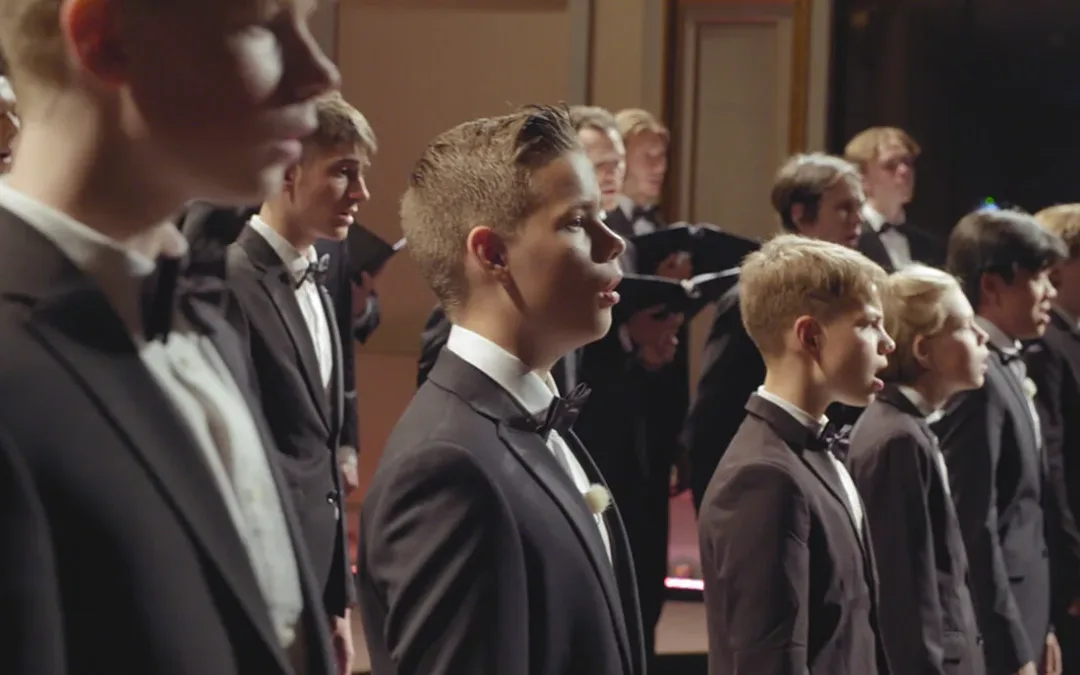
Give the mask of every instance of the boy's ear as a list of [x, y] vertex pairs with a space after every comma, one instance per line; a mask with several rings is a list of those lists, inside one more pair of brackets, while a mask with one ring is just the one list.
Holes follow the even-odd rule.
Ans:
[[64, 0], [60, 9], [60, 23], [61, 29], [80, 67], [108, 86], [118, 86], [126, 80], [128, 63], [123, 44], [120, 18], [118, 14], [118, 3], [113, 0]]
[[912, 342], [911, 351], [912, 355], [916, 361], [922, 367], [929, 370], [932, 364], [931, 363], [926, 336], [920, 334], [915, 336]]
[[467, 249], [472, 257], [477, 260], [485, 272], [500, 275], [507, 273], [507, 262], [508, 256], [506, 244], [503, 238], [488, 226], [479, 226], [472, 229], [467, 238]]
[[805, 205], [800, 203], [796, 203], [791, 205], [791, 218], [792, 222], [801, 227], [804, 223], [804, 220], [806, 213]]
[[980, 278], [980, 304], [985, 303], [995, 303], [1000, 297], [1002, 292], [1008, 285], [1004, 278], [1000, 274], [993, 272], [984, 272]]
[[794, 329], [796, 339], [805, 351], [816, 357], [820, 355], [823, 344], [824, 335], [820, 323], [815, 319], [807, 314], [799, 317], [795, 322]]

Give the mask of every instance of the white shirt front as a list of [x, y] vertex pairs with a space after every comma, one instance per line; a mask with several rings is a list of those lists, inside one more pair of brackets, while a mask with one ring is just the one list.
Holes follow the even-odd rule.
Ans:
[[[17, 191], [0, 181], [0, 204], [47, 238], [78, 268], [95, 281], [131, 335], [144, 365], [192, 434], [247, 551], [279, 641], [297, 666], [302, 667], [302, 637], [298, 631], [303, 605], [297, 563], [282, 508], [261, 437], [243, 395], [210, 339], [190, 326], [181, 312], [176, 312], [168, 342], [144, 340], [140, 302], [142, 281], [155, 270], [156, 263], [64, 214]], [[167, 251], [183, 254], [187, 242], [172, 223], [164, 223], [159, 234]]]
[[[906, 236], [895, 228], [891, 228], [886, 231], [881, 232], [887, 220], [883, 215], [867, 203], [863, 207], [862, 214], [864, 223], [877, 233], [890, 258], [894, 269], [898, 270], [909, 265], [913, 262], [909, 241]], [[904, 223], [891, 223], [896, 226]]]
[[299, 251], [256, 215], [251, 218], [249, 223], [254, 231], [263, 237], [280, 258], [293, 275], [295, 282], [303, 281], [295, 290], [296, 298], [312, 339], [319, 368], [320, 380], [325, 390], [329, 389], [334, 364], [333, 345], [329, 323], [320, 290], [314, 280], [309, 275], [305, 280], [305, 275], [309, 265], [319, 263], [314, 247], [309, 247], [304, 251]]
[[[829, 456], [839, 476], [845, 494], [847, 505], [854, 521], [857, 535], [862, 541], [864, 513], [859, 495], [853, 480], [844, 465], [831, 451]], [[816, 435], [821, 434], [829, 422], [827, 418], [814, 419], [811, 415], [800, 408], [780, 397], [769, 392], [762, 386], [756, 391], [759, 396], [783, 409], [811, 432]]]
[[636, 236], [654, 233], [658, 228], [655, 222], [639, 215], [635, 219], [636, 204], [628, 197], [624, 195], [619, 195], [618, 200], [618, 207], [630, 223], [632, 233]]
[[[558, 393], [557, 388], [549, 373], [541, 374], [531, 370], [515, 356], [481, 335], [457, 325], [453, 325], [446, 345], [447, 349], [488, 376], [518, 401], [525, 410], [533, 414], [545, 411]], [[553, 430], [548, 437], [547, 445], [559, 464], [567, 470], [578, 492], [584, 496], [591, 486], [588, 476], [571, 449], [558, 433]], [[593, 515], [610, 562], [611, 556], [610, 538], [602, 513]]]

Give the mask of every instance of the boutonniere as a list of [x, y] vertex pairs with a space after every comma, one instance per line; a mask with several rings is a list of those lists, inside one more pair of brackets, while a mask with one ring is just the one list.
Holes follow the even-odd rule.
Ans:
[[1029, 399], [1034, 399], [1038, 391], [1037, 387], [1033, 380], [1029, 376], [1023, 380], [1023, 388], [1025, 393]]
[[600, 515], [610, 506], [612, 501], [610, 493], [605, 486], [598, 484], [593, 484], [582, 494], [591, 512], [595, 515]]

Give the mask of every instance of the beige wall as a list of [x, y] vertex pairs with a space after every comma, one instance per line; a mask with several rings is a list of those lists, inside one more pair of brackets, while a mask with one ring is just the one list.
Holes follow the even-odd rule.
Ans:
[[[677, 122], [673, 164], [677, 170], [678, 216], [716, 222], [750, 234], [764, 235], [773, 227], [765, 203], [768, 176], [786, 150], [794, 61], [791, 56], [797, 30], [793, 2], [679, 0], [683, 57], [675, 83], [665, 83], [665, 22], [669, 0], [339, 0], [335, 13], [321, 17], [324, 44], [335, 39], [345, 96], [368, 116], [379, 138], [380, 152], [369, 175], [373, 201], [365, 206], [360, 220], [389, 240], [400, 236], [396, 207], [412, 164], [433, 134], [475, 116], [501, 113], [526, 102], [587, 102], [615, 109], [638, 105], [661, 113], [665, 87], [681, 83], [673, 113]], [[391, 261], [380, 282], [384, 322], [370, 344], [359, 350], [358, 366], [362, 437], [362, 477], [370, 474], [388, 434], [413, 392], [419, 331], [434, 302], [406, 254]], [[813, 0], [807, 66], [806, 138], [813, 148], [824, 145], [829, 19], [829, 0]], [[737, 171], [744, 164], [755, 167], [753, 171]], [[760, 77], [771, 84], [761, 91]]]

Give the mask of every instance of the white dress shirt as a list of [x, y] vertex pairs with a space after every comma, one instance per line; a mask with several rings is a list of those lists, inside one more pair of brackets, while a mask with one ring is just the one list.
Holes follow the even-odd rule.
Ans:
[[[864, 223], [874, 231], [879, 237], [888, 254], [894, 269], [898, 270], [909, 265], [913, 262], [909, 241], [906, 236], [895, 228], [891, 228], [886, 231], [881, 232], [886, 222], [886, 217], [867, 203], [863, 205], [862, 214]], [[904, 223], [892, 223], [892, 225], [900, 225]]]
[[628, 197], [624, 195], [618, 195], [618, 207], [630, 223], [632, 233], [636, 236], [640, 235], [649, 234], [657, 230], [657, 224], [654, 222], [642, 216], [634, 217], [634, 212], [636, 208], [636, 204]]
[[[1043, 444], [1039, 415], [1033, 399], [1027, 395], [1025, 382], [1028, 378], [1027, 367], [1023, 358], [1012, 358], [1006, 366], [1016, 378], [1026, 401], [1035, 434], [1036, 447], [1042, 450]], [[987, 333], [989, 343], [999, 351], [1008, 356], [1020, 355], [1022, 347], [1020, 342], [1006, 335], [1003, 331], [990, 321], [980, 316], [976, 316], [976, 323]]]
[[[845, 494], [847, 505], [854, 521], [858, 537], [862, 540], [864, 513], [859, 495], [853, 480], [844, 465], [831, 451], [829, 456], [839, 476]], [[800, 408], [780, 397], [769, 392], [762, 386], [756, 391], [759, 396], [784, 410], [815, 435], [821, 435], [828, 423], [828, 418], [814, 419], [811, 415]]]
[[[179, 418], [186, 423], [213, 478], [247, 552], [281, 645], [303, 673], [302, 636], [299, 627], [303, 606], [297, 563], [282, 507], [260, 434], [243, 395], [210, 339], [191, 327], [182, 312], [176, 312], [167, 342], [144, 340], [140, 301], [142, 280], [154, 271], [156, 262], [0, 182], [0, 204], [50, 240], [75, 266], [98, 283], [107, 300], [130, 333], [144, 365], [173, 406]], [[183, 255], [188, 243], [172, 223], [164, 223], [160, 232], [165, 253]]]
[[[558, 393], [556, 385], [549, 373], [540, 374], [531, 370], [515, 356], [493, 342], [474, 332], [453, 324], [445, 347], [468, 363], [487, 375], [518, 401], [529, 413], [536, 414], [545, 411]], [[588, 476], [571, 449], [558, 433], [553, 430], [548, 437], [547, 445], [558, 463], [568, 472], [578, 492], [584, 496], [591, 486]], [[610, 561], [611, 549], [609, 534], [602, 514], [593, 514], [595, 521]]]
[[[929, 418], [937, 412], [917, 390], [905, 385], [898, 385], [898, 389], [902, 395], [910, 401], [929, 423]], [[933, 450], [933, 457], [938, 470], [943, 480], [947, 495], [950, 492], [949, 475], [946, 463], [944, 459], [943, 454], [937, 442], [936, 434], [935, 436], [931, 430], [931, 434], [934, 439]]]
[[329, 390], [334, 364], [333, 345], [329, 323], [320, 290], [314, 280], [309, 275], [305, 280], [305, 274], [310, 264], [318, 264], [318, 257], [313, 246], [303, 251], [298, 250], [256, 215], [251, 218], [249, 223], [254, 231], [263, 237], [280, 258], [293, 275], [295, 282], [303, 281], [295, 290], [296, 298], [312, 339], [320, 372], [321, 381], [325, 390]]

